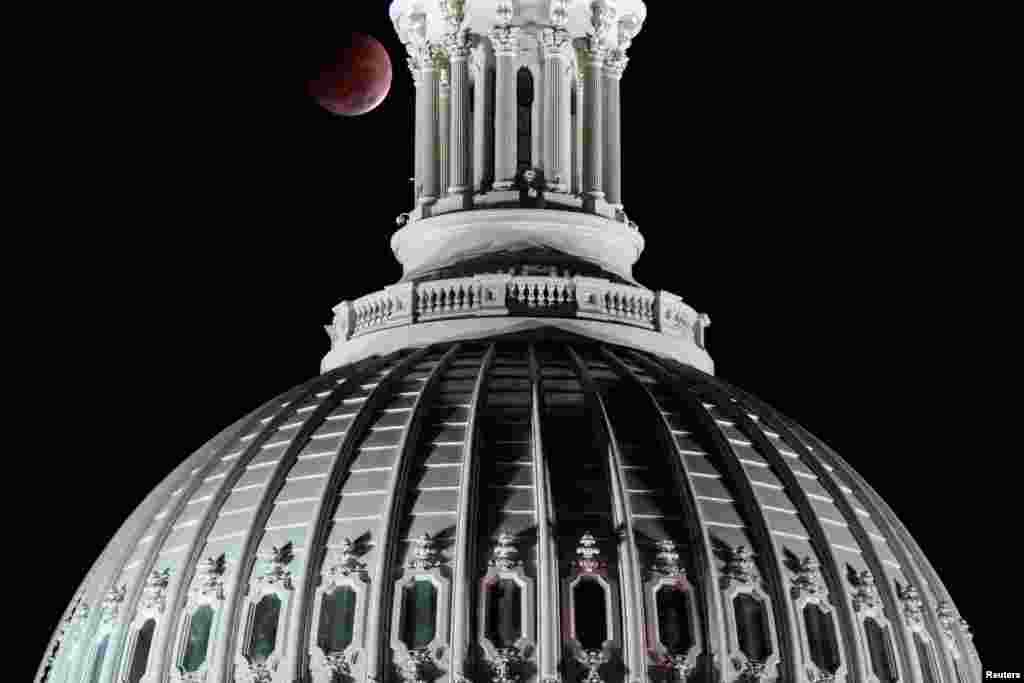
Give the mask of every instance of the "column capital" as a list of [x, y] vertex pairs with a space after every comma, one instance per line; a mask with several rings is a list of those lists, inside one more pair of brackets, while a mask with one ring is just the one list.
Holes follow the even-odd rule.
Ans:
[[519, 39], [521, 31], [519, 27], [504, 25], [494, 26], [490, 33], [490, 37], [494, 46], [496, 56], [517, 56], [519, 53]]
[[591, 25], [593, 28], [593, 32], [590, 37], [600, 44], [606, 41], [614, 25], [617, 11], [613, 1], [609, 0], [595, 0], [590, 4], [591, 14]]
[[621, 78], [629, 60], [625, 55], [625, 51], [621, 49], [614, 49], [608, 51], [603, 64], [603, 72], [606, 77], [618, 79]]
[[544, 50], [544, 58], [564, 56], [564, 48], [571, 43], [571, 37], [566, 30], [557, 28], [546, 28], [541, 33], [541, 40]]
[[444, 43], [445, 52], [450, 60], [462, 60], [467, 59], [472, 46], [468, 30], [463, 29], [446, 35], [445, 34]]

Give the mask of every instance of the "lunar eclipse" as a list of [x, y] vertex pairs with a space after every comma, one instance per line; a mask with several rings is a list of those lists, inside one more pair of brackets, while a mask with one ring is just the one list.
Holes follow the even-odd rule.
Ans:
[[324, 109], [335, 114], [349, 117], [362, 115], [372, 110], [382, 102], [389, 92], [392, 79], [392, 65], [388, 52], [380, 42], [371, 36], [360, 33], [352, 33], [347, 42], [332, 52], [329, 58], [321, 63], [318, 75], [309, 82], [309, 93]]

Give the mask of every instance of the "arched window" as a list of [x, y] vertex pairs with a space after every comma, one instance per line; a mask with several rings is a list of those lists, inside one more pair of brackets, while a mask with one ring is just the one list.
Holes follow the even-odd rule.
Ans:
[[864, 620], [864, 626], [869, 652], [873, 672], [881, 683], [895, 683], [898, 679], [895, 659], [888, 627], [881, 626], [874, 618], [869, 617]]
[[410, 585], [405, 587], [402, 612], [402, 625], [400, 631], [400, 636], [403, 643], [411, 650], [425, 647], [431, 643], [435, 637], [437, 610], [437, 591], [433, 583], [428, 579], [417, 579]]
[[770, 637], [767, 613], [761, 601], [746, 593], [740, 593], [734, 599], [734, 610], [737, 628], [737, 635], [740, 649], [749, 660], [757, 662], [764, 662], [772, 653], [772, 646]]
[[677, 655], [686, 654], [694, 643], [694, 635], [692, 631], [690, 616], [689, 592], [672, 585], [664, 585], [656, 592], [656, 603], [659, 641], [670, 655]]
[[573, 589], [574, 618], [576, 637], [585, 650], [599, 650], [608, 639], [606, 598], [604, 589], [598, 581], [588, 577], [583, 577], [576, 584]]
[[939, 683], [935, 670], [933, 661], [931, 655], [931, 647], [922, 637], [919, 633], [914, 633], [914, 640], [922, 676], [923, 683]]
[[89, 683], [99, 683], [107, 650], [109, 645], [110, 635], [106, 634], [100, 642], [96, 650], [96, 654], [93, 663], [93, 667], [89, 679]]
[[531, 72], [525, 67], [521, 67], [517, 74], [517, 160], [519, 169], [532, 167], [532, 107], [534, 99], [534, 81]]
[[487, 592], [487, 606], [485, 636], [499, 649], [511, 648], [522, 636], [522, 598], [519, 585], [511, 579], [502, 579], [492, 583]]
[[269, 594], [263, 597], [256, 606], [253, 615], [253, 624], [249, 650], [249, 658], [255, 664], [263, 664], [275, 650], [281, 607], [281, 600], [277, 595]]
[[353, 640], [357, 597], [356, 593], [350, 586], [340, 586], [331, 593], [324, 596], [322, 601], [319, 625], [318, 644], [325, 654], [329, 654], [344, 651]]
[[214, 614], [213, 608], [208, 605], [202, 605], [191, 615], [189, 626], [188, 636], [181, 665], [185, 672], [191, 673], [197, 671], [206, 659]]
[[803, 613], [810, 651], [811, 661], [822, 671], [833, 674], [837, 671], [840, 665], [840, 659], [834, 623], [831, 612], [824, 611], [818, 604], [810, 603], [803, 608]]
[[151, 646], [156, 624], [155, 619], [148, 619], [137, 632], [128, 679], [128, 683], [139, 683], [146, 672]]

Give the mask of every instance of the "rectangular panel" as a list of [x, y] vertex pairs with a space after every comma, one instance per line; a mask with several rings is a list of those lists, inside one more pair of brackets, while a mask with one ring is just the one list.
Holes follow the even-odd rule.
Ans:
[[268, 527], [282, 526], [300, 523], [308, 523], [312, 518], [319, 503], [319, 496], [315, 499], [301, 499], [297, 502], [275, 505], [267, 524]]
[[409, 492], [413, 500], [412, 505], [413, 513], [424, 512], [455, 511], [457, 507], [458, 491], [417, 491], [414, 493]]
[[386, 490], [389, 486], [392, 476], [392, 471], [390, 470], [376, 470], [366, 471], [352, 470], [348, 475], [343, 485], [342, 489], [345, 494], [356, 492]]
[[343, 495], [336, 510], [335, 517], [343, 517], [376, 515], [381, 514], [387, 494], [378, 494], [359, 496]]
[[723, 503], [712, 501], [702, 500], [698, 501], [701, 511], [701, 516], [705, 522], [716, 522], [722, 524], [739, 525], [743, 525], [743, 521], [733, 503]]
[[454, 467], [430, 468], [423, 468], [411, 474], [410, 481], [416, 488], [427, 488], [441, 486], [458, 486], [460, 483], [462, 469], [461, 465]]
[[354, 469], [360, 469], [384, 467], [392, 467], [396, 459], [396, 449], [385, 449], [383, 450], [372, 450], [359, 452], [350, 468]]

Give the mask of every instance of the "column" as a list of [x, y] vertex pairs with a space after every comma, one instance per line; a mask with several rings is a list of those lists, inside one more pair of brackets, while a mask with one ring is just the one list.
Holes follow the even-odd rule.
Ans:
[[446, 190], [451, 194], [464, 195], [471, 194], [470, 173], [470, 135], [469, 48], [468, 35], [464, 30], [449, 35], [446, 41], [447, 53], [449, 57], [450, 84], [449, 165], [449, 183]]
[[581, 123], [583, 114], [583, 73], [578, 67], [575, 76], [575, 110], [572, 121], [574, 127], [573, 132], [573, 194], [578, 195], [582, 194], [583, 144], [583, 132]]
[[485, 184], [487, 161], [486, 157], [487, 151], [486, 128], [487, 114], [486, 110], [487, 74], [486, 64], [481, 48], [475, 48], [471, 65], [473, 80], [473, 144], [472, 165], [473, 169], [472, 180], [474, 192], [482, 192]]
[[420, 69], [420, 76], [416, 102], [417, 110], [416, 125], [420, 174], [419, 186], [419, 205], [434, 203], [439, 197], [440, 191], [436, 151], [437, 145], [437, 109], [438, 71], [429, 46], [425, 46], [418, 52], [418, 61]]
[[622, 50], [612, 50], [605, 61], [603, 69], [604, 119], [604, 131], [603, 186], [607, 202], [616, 208], [622, 208], [621, 187], [621, 128], [620, 105], [620, 81], [628, 59]]
[[450, 146], [450, 74], [447, 62], [440, 66], [437, 115], [438, 142], [437, 159], [439, 166], [439, 187], [442, 197], [448, 194], [450, 168], [449, 164]]
[[414, 84], [415, 99], [414, 110], [416, 118], [414, 122], [414, 175], [413, 184], [414, 206], [419, 202], [419, 198], [423, 191], [422, 137], [425, 131], [419, 124], [420, 101], [424, 97], [422, 85], [422, 66], [411, 48], [409, 60], [407, 60]]
[[604, 57], [604, 51], [592, 37], [580, 54], [583, 63], [584, 79], [583, 157], [583, 177], [584, 209], [593, 212], [599, 200], [604, 198], [602, 187], [603, 176], [602, 163], [603, 130], [602, 121], [602, 72]]
[[509, 26], [499, 26], [492, 31], [491, 36], [495, 51], [496, 65], [495, 117], [495, 189], [504, 190], [511, 189], [515, 181], [516, 171], [516, 120], [516, 63], [518, 55], [519, 28]]
[[569, 119], [569, 93], [567, 79], [565, 48], [569, 39], [566, 31], [559, 29], [547, 29], [543, 32], [544, 60], [544, 77], [543, 106], [547, 114], [544, 120], [545, 129], [543, 139], [543, 161], [547, 188], [551, 191], [568, 192], [570, 177], [569, 144], [567, 126]]

